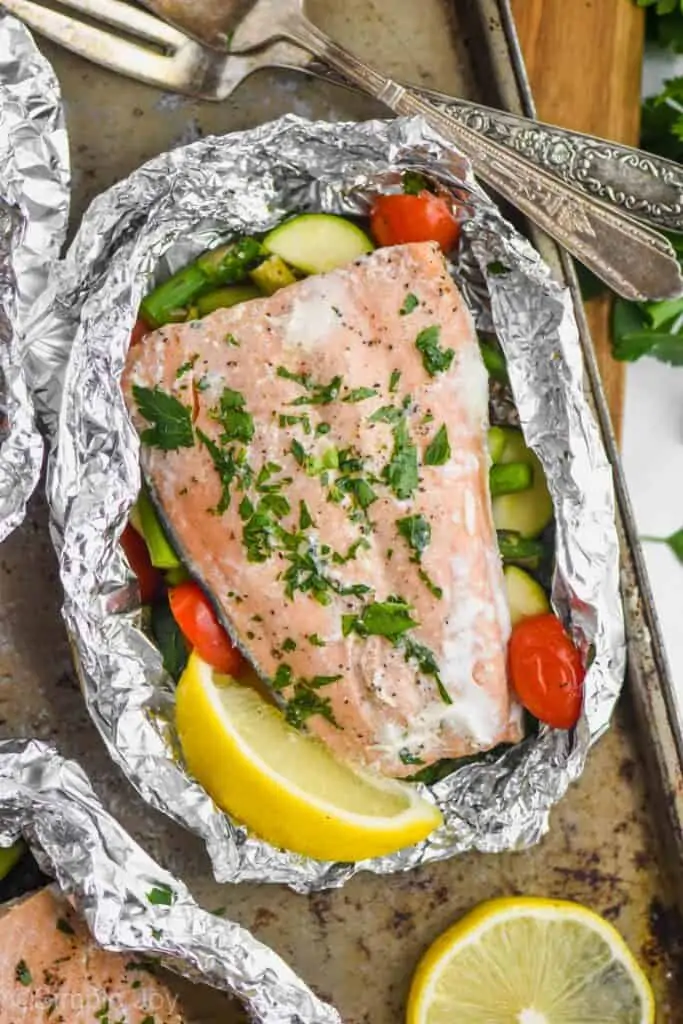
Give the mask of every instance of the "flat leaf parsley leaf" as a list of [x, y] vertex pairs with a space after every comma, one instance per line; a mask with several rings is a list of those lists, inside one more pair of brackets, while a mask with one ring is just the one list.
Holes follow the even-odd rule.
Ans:
[[442, 349], [439, 343], [441, 328], [437, 325], [433, 325], [419, 332], [415, 342], [417, 349], [421, 353], [423, 365], [426, 371], [433, 377], [439, 372], [445, 372], [451, 367], [455, 354], [454, 349]]
[[173, 396], [166, 393], [156, 386], [154, 389], [133, 385], [133, 395], [141, 415], [153, 426], [143, 430], [140, 436], [143, 443], [166, 451], [193, 446], [194, 440], [191, 417], [191, 410]]

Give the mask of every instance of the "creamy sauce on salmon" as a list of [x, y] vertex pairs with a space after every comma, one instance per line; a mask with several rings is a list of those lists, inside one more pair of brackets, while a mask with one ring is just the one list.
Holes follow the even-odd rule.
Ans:
[[407, 776], [442, 758], [463, 756], [521, 738], [520, 715], [506, 679], [506, 648], [510, 626], [488, 490], [488, 383], [471, 318], [436, 245], [425, 243], [382, 249], [339, 270], [305, 279], [268, 297], [217, 311], [200, 321], [162, 327], [130, 351], [124, 378], [126, 400], [142, 441], [142, 469], [173, 541], [188, 568], [206, 588], [229, 631], [276, 692], [291, 722], [315, 732], [342, 758], [392, 776]]

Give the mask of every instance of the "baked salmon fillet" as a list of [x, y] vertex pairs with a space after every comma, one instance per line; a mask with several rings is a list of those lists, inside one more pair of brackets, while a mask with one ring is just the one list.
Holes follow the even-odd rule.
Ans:
[[210, 596], [224, 625], [279, 697], [289, 721], [315, 732], [341, 759], [399, 778], [441, 759], [462, 756], [520, 739], [520, 714], [506, 679], [506, 648], [510, 626], [488, 489], [488, 384], [471, 317], [436, 244], [420, 243], [381, 249], [333, 272], [304, 279], [268, 297], [220, 310], [198, 321], [161, 327], [130, 350], [122, 384], [128, 407], [140, 436], [142, 472], [178, 555]]
[[95, 945], [86, 927], [61, 895], [49, 888], [0, 909], [0, 1024], [36, 1024], [45, 1020], [55, 1024], [90, 1024], [97, 1021], [121, 1024], [182, 1024], [183, 1017], [176, 1011], [176, 999], [144, 966], [127, 955], [108, 952]]

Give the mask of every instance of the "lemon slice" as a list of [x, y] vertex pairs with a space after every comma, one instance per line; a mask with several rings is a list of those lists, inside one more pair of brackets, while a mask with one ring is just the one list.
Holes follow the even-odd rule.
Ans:
[[407, 1018], [409, 1024], [599, 1024], [653, 1024], [655, 1017], [654, 999], [648, 982], [620, 935], [607, 921], [576, 903], [532, 898], [498, 899], [481, 905], [439, 938], [426, 953], [418, 967], [410, 993]]
[[323, 860], [355, 861], [386, 854], [421, 841], [443, 822], [439, 810], [420, 796], [412, 785], [361, 773], [338, 762], [320, 741], [291, 727], [280, 713], [253, 688], [216, 673], [193, 653], [177, 687], [176, 724], [187, 768], [219, 806], [271, 844]]

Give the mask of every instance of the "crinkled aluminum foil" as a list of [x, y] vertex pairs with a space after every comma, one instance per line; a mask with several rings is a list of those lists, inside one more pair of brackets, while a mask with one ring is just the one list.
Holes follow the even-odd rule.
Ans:
[[23, 520], [26, 503], [38, 482], [44, 446], [36, 427], [23, 362], [22, 332], [31, 307], [44, 288], [49, 264], [57, 257], [65, 236], [69, 201], [69, 158], [59, 87], [48, 62], [40, 55], [27, 29], [14, 18], [0, 13], [0, 500], [0, 541]]
[[[624, 675], [624, 640], [618, 584], [618, 555], [610, 470], [582, 389], [581, 356], [569, 293], [552, 280], [536, 252], [505, 220], [473, 180], [467, 162], [419, 119], [347, 124], [312, 123], [290, 116], [254, 130], [202, 141], [155, 159], [94, 201], [63, 264], [56, 270], [42, 310], [42, 336], [70, 356], [49, 484], [55, 538], [65, 593], [64, 611], [90, 711], [112, 755], [146, 800], [204, 838], [219, 881], [279, 881], [301, 891], [340, 885], [356, 871], [395, 872], [471, 849], [498, 851], [535, 844], [547, 829], [550, 810], [582, 771], [590, 744], [606, 727]], [[427, 171], [449, 187], [467, 192], [473, 208], [455, 273], [482, 328], [493, 325], [505, 349], [522, 425], [546, 470], [557, 513], [557, 564], [554, 585], [555, 607], [567, 616], [579, 644], [594, 654], [586, 682], [586, 713], [571, 734], [546, 729], [498, 758], [487, 757], [463, 767], [425, 793], [444, 810], [445, 826], [420, 845], [359, 865], [321, 863], [275, 849], [248, 835], [217, 809], [176, 759], [172, 724], [173, 686], [163, 673], [159, 653], [142, 632], [132, 584], [117, 542], [139, 489], [138, 440], [128, 418], [119, 383], [136, 309], [157, 273], [176, 269], [204, 249], [238, 232], [265, 231], [296, 209], [362, 214], [374, 188], [395, 186], [405, 167]]]
[[[8, 846], [22, 833], [31, 845], [43, 871], [56, 877], [65, 894], [72, 896], [98, 944], [111, 950], [139, 953], [160, 958], [165, 966], [186, 976], [238, 995], [245, 1003], [253, 1020], [262, 1024], [342, 1024], [335, 1009], [319, 1000], [278, 956], [243, 927], [198, 908], [185, 886], [154, 862], [102, 807], [80, 767], [61, 757], [53, 747], [40, 741], [0, 741], [0, 846]], [[171, 905], [151, 904], [148, 895], [153, 888], [169, 888]]]

